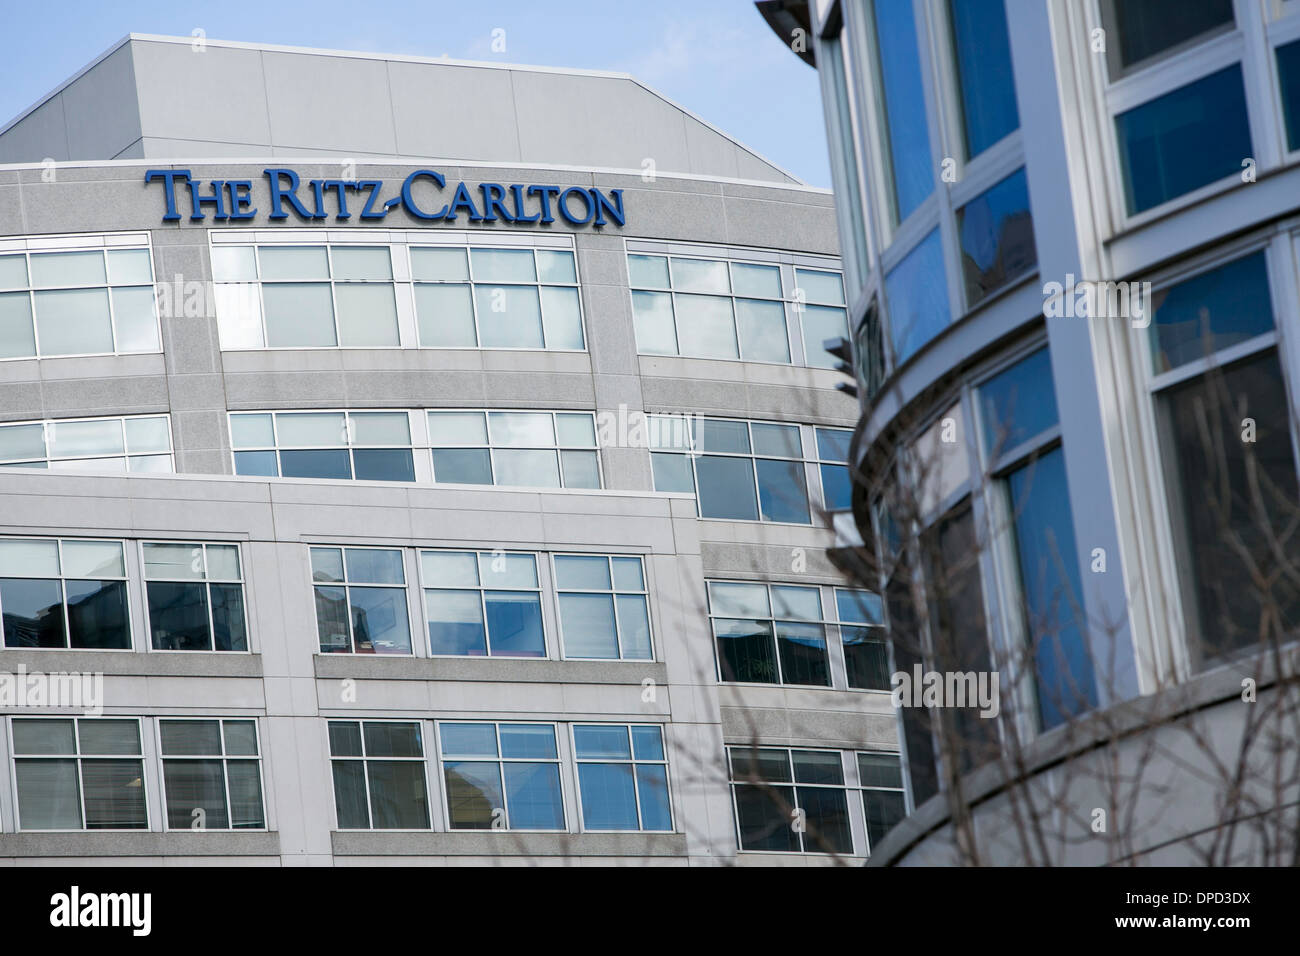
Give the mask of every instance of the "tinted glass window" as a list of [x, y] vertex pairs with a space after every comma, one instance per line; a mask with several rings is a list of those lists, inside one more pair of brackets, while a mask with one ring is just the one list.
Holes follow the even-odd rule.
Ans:
[[950, 0], [955, 55], [962, 105], [967, 158], [974, 157], [1016, 129], [1019, 122], [1007, 28], [1004, 0]]
[[1021, 169], [962, 207], [957, 214], [967, 306], [971, 306], [1037, 265], [1033, 223], [1030, 213], [1025, 172]]

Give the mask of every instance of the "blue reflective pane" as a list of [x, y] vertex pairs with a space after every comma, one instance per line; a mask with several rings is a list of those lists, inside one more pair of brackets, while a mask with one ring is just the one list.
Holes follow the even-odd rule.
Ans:
[[926, 111], [920, 66], [919, 47], [911, 3], [894, 0], [878, 0], [874, 5], [876, 42], [883, 92], [893, 180], [896, 217], [901, 222], [930, 195], [933, 189], [933, 165], [926, 123]]
[[590, 830], [638, 830], [637, 805], [632, 763], [596, 764], [584, 763], [578, 766], [584, 828]]
[[548, 724], [500, 724], [499, 729], [501, 745], [501, 756], [505, 758], [553, 758], [557, 756], [554, 727]]
[[652, 726], [633, 726], [631, 730], [635, 756], [639, 760], [662, 760], [664, 756], [662, 736], [660, 728]]
[[632, 753], [629, 741], [628, 727], [621, 725], [576, 725], [574, 729], [574, 741], [576, 756], [580, 759], [614, 758], [623, 759], [631, 759]]
[[950, 0], [956, 64], [963, 108], [963, 116], [968, 160], [977, 155], [1015, 130], [1019, 122], [1006, 19], [1004, 0]]
[[558, 596], [561, 624], [564, 638], [565, 656], [571, 658], [618, 659], [619, 653], [615, 621], [613, 596], [608, 594], [577, 594], [563, 593]]
[[823, 460], [837, 462], [847, 462], [852, 434], [852, 430], [844, 429], [817, 428], [815, 431], [818, 457]]
[[275, 477], [279, 474], [276, 455], [275, 451], [264, 451], [242, 452], [234, 452], [235, 472], [238, 475]]
[[558, 830], [564, 828], [563, 812], [558, 767], [552, 763], [507, 763], [503, 765], [509, 822], [512, 829]]
[[1036, 251], [1025, 172], [1022, 168], [972, 200], [958, 211], [958, 222], [967, 305], [971, 307], [1036, 265]]
[[641, 829], [646, 830], [667, 831], [672, 829], [671, 810], [667, 782], [667, 774], [665, 766], [644, 765], [636, 767], [636, 772], [641, 814]]
[[415, 481], [412, 450], [408, 449], [371, 449], [357, 449], [353, 451], [355, 471], [356, 480]]
[[754, 481], [753, 466], [750, 459], [708, 456], [701, 456], [696, 463], [699, 484], [698, 497], [701, 517], [737, 520], [757, 520], [758, 512]]
[[487, 625], [492, 654], [497, 655], [529, 657], [544, 657], [545, 647], [539, 595], [534, 592], [489, 591], [486, 596]]
[[1026, 613], [1037, 666], [1039, 709], [1043, 729], [1054, 727], [1070, 717], [1096, 706], [1097, 699], [1092, 662], [1079, 607], [1082, 595], [1062, 449], [1058, 447], [1010, 476], [1008, 481]]
[[907, 254], [885, 278], [885, 291], [889, 314], [889, 325], [896, 364], [901, 364], [949, 325], [951, 321], [940, 236], [937, 228]]
[[312, 450], [281, 450], [281, 472], [283, 477], [315, 478], [326, 479], [351, 479], [352, 475], [348, 449], [314, 449]]
[[1156, 293], [1153, 305], [1155, 311], [1152, 326], [1154, 371], [1160, 373], [1204, 357], [1213, 352], [1273, 330], [1274, 321], [1264, 255], [1262, 251], [1191, 278], [1169, 289]]
[[809, 524], [810, 520], [809, 505], [803, 463], [796, 461], [757, 459], [756, 464], [762, 520], [776, 522]]
[[430, 590], [425, 591], [426, 616], [429, 635], [430, 653], [434, 655], [459, 655], [484, 656], [487, 652], [486, 637], [483, 623], [480, 591]]
[[1045, 347], [1000, 373], [979, 388], [985, 449], [996, 456], [1010, 451], [1022, 443], [1057, 424], [1058, 417], [1049, 352]]
[[387, 588], [351, 587], [349, 591], [352, 618], [354, 649], [357, 653], [411, 654], [411, 643], [407, 612], [406, 593], [404, 588]]
[[1243, 158], [1254, 156], [1240, 66], [1236, 64], [1115, 116], [1128, 212], [1133, 215], [1226, 177], [1241, 173]]
[[494, 757], [498, 756], [495, 725], [488, 723], [446, 723], [439, 726], [442, 755], [459, 757], [478, 756]]
[[1284, 111], [1288, 150], [1300, 149], [1300, 40], [1276, 48], [1276, 55], [1279, 89]]
[[847, 466], [841, 465], [824, 465], [820, 466], [822, 483], [826, 509], [832, 511], [839, 511], [848, 510], [851, 506], [852, 484]]

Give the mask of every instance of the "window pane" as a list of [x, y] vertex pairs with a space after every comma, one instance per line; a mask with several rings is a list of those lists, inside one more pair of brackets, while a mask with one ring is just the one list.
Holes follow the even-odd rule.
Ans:
[[60, 570], [58, 544], [54, 539], [0, 539], [0, 575], [43, 577], [57, 577]]
[[22, 830], [82, 829], [77, 764], [75, 760], [30, 760], [16, 759], [15, 766], [17, 780], [19, 825]]
[[277, 416], [277, 431], [280, 447], [342, 446], [348, 444], [348, 432], [345, 426], [345, 415], [340, 412], [284, 414]]
[[154, 452], [170, 452], [171, 448], [168, 421], [167, 417], [150, 417], [148, 418], [129, 418], [124, 420], [126, 445], [129, 452], [135, 454]]
[[635, 287], [644, 287], [665, 289], [669, 288], [667, 257], [642, 255], [628, 255], [628, 264], [630, 284]]
[[539, 595], [535, 593], [503, 591], [492, 591], [485, 594], [486, 618], [492, 653], [498, 655], [528, 657], [541, 657], [546, 656]]
[[479, 583], [477, 558], [473, 552], [453, 552], [427, 551], [421, 553], [423, 580], [427, 586], [448, 587], [477, 587]]
[[920, 56], [912, 5], [905, 3], [874, 3], [876, 50], [883, 93], [886, 132], [891, 162], [896, 222], [904, 220], [931, 194], [933, 187], [933, 163], [925, 119], [926, 111], [920, 68]]
[[415, 481], [413, 454], [410, 449], [357, 449], [353, 451], [354, 469], [355, 480], [398, 481]]
[[739, 358], [731, 299], [718, 296], [692, 295], [679, 294], [675, 298], [675, 307], [678, 320], [677, 330], [681, 355], [711, 358]]
[[209, 628], [207, 589], [204, 583], [150, 582], [147, 587], [148, 606], [152, 647], [158, 650], [212, 650], [212, 643]]
[[545, 345], [549, 349], [563, 349], [582, 350], [584, 346], [578, 290], [569, 288], [542, 288], [541, 292]]
[[950, 5], [955, 57], [962, 105], [967, 159], [974, 157], [1015, 130], [1019, 124], [1005, 9], [1003, 0], [950, 0]]
[[840, 273], [800, 269], [795, 270], [797, 287], [802, 291], [805, 302], [838, 305], [845, 305], [845, 297]]
[[344, 756], [361, 756], [363, 752], [360, 727], [359, 723], [352, 721], [345, 722], [331, 721], [328, 726], [331, 756], [337, 757]]
[[717, 643], [720, 679], [724, 681], [770, 683], [780, 683], [771, 622], [756, 620], [718, 619], [713, 622]]
[[843, 309], [812, 305], [804, 306], [801, 316], [805, 356], [805, 364], [810, 367], [834, 368], [840, 360], [828, 353], [825, 347], [826, 340], [846, 338], [848, 334], [846, 314]]
[[851, 507], [852, 493], [852, 483], [847, 466], [835, 465], [821, 465], [820, 469], [825, 509], [832, 511], [846, 511]]
[[[204, 829], [225, 829], [229, 827], [226, 804], [223, 765], [222, 760], [186, 761], [164, 760], [163, 765], [169, 829], [190, 829], [196, 819], [202, 819]], [[195, 815], [197, 809], [203, 811], [201, 815]]]
[[421, 725], [417, 723], [380, 721], [363, 723], [366, 756], [371, 757], [423, 757]]
[[864, 591], [836, 588], [838, 619], [845, 622], [857, 622], [883, 625], [883, 601], [879, 595]]
[[648, 613], [645, 597], [638, 595], [617, 595], [616, 600], [622, 658], [632, 660], [648, 660], [652, 658], [652, 651]]
[[429, 821], [423, 762], [414, 761], [382, 761], [368, 760], [366, 764], [371, 802], [372, 824], [373, 829], [428, 829]]
[[866, 826], [869, 843], [873, 848], [891, 829], [906, 816], [904, 796], [900, 791], [869, 791], [863, 792], [863, 797], [866, 820]]
[[1108, 31], [1118, 33], [1117, 68], [1112, 75], [1119, 75], [1124, 69], [1188, 41], [1217, 27], [1233, 23], [1232, 0], [1110, 0], [1102, 4], [1103, 20]]
[[751, 264], [731, 262], [731, 273], [733, 288], [736, 295], [778, 299], [782, 298], [782, 291], [780, 271], [777, 266]]
[[117, 419], [76, 422], [51, 422], [46, 430], [49, 439], [51, 456], [64, 458], [103, 455], [121, 455], [124, 451], [122, 421]]
[[338, 825], [340, 829], [365, 829], [369, 828], [364, 764], [360, 761], [336, 761], [332, 762], [333, 781]]
[[146, 829], [148, 825], [143, 781], [143, 769], [141, 760], [95, 760], [82, 762], [83, 792], [87, 829]]
[[594, 420], [591, 414], [585, 413], [557, 413], [555, 419], [559, 446], [595, 447], [597, 443]]
[[466, 250], [458, 248], [411, 248], [412, 277], [417, 280], [468, 280], [468, 268], [466, 258]]
[[439, 725], [440, 732], [441, 748], [444, 755], [462, 757], [481, 756], [494, 757], [498, 756], [495, 725], [475, 723], [448, 723]]
[[710, 610], [714, 615], [736, 617], [767, 617], [771, 616], [767, 587], [761, 584], [745, 584], [718, 582], [709, 582]]
[[957, 211], [966, 299], [968, 306], [974, 305], [1036, 265], [1036, 252], [1025, 174], [1023, 167]]
[[580, 759], [614, 758], [631, 760], [632, 756], [627, 727], [622, 725], [579, 725], [574, 727], [574, 739], [576, 756]]
[[758, 780], [768, 782], [788, 782], [792, 780], [789, 752], [781, 749], [742, 747], [728, 748], [733, 771], [732, 776], [734, 780]]
[[750, 452], [749, 427], [746, 422], [715, 419], [698, 420], [698, 443], [700, 448], [705, 451], [724, 453], [732, 452], [739, 453]]
[[275, 447], [271, 414], [241, 414], [230, 416], [230, 423], [233, 448], [257, 447]]
[[0, 578], [0, 605], [3, 609], [4, 642], [7, 647], [67, 647], [64, 629], [64, 612], [61, 586], [58, 580], [11, 578]]
[[231, 827], [264, 829], [265, 825], [259, 768], [257, 761], [227, 761], [227, 775], [230, 798]]
[[26, 292], [0, 293], [0, 358], [26, 357], [36, 355], [34, 328], [32, 318], [30, 298]]
[[590, 489], [599, 489], [601, 484], [598, 460], [596, 452], [574, 451], [560, 451], [560, 457], [563, 473], [563, 483], [565, 488]]
[[699, 484], [698, 497], [701, 517], [735, 520], [758, 520], [758, 510], [754, 482], [754, 470], [750, 458], [727, 458], [706, 455], [699, 458], [696, 463]]
[[106, 251], [110, 283], [115, 285], [132, 284], [152, 285], [153, 277], [149, 251], [144, 249], [124, 250], [111, 250]]
[[859, 753], [857, 757], [860, 781], [862, 787], [895, 787], [900, 789], [904, 786], [899, 757], [893, 754]]
[[615, 659], [619, 658], [614, 611], [614, 603], [611, 595], [599, 594], [559, 594], [558, 599], [566, 656], [572, 658]]
[[1115, 120], [1120, 149], [1128, 212], [1133, 215], [1241, 171], [1241, 158], [1254, 155], [1239, 63], [1117, 115]]
[[504, 810], [505, 804], [501, 783], [500, 767], [497, 763], [462, 761], [444, 761], [444, 775], [451, 829], [487, 829], [492, 827], [496, 810]]
[[79, 541], [65, 540], [62, 545], [62, 563], [64, 575], [68, 577], [90, 577], [105, 576], [126, 577], [122, 544], [117, 542]]
[[24, 289], [28, 287], [28, 279], [26, 257], [20, 253], [15, 255], [0, 255], [0, 289]]
[[1059, 423], [1049, 351], [1044, 348], [1008, 368], [981, 386], [979, 390], [986, 450], [996, 456], [1008, 452]]
[[573, 253], [566, 250], [539, 250], [535, 251], [539, 275], [539, 280], [544, 283], [577, 283]]
[[787, 684], [825, 686], [830, 686], [830, 680], [824, 630], [821, 625], [778, 621], [775, 627], [783, 681]]
[[810, 523], [809, 505], [803, 464], [799, 462], [758, 459], [756, 464], [762, 520], [768, 521], [805, 524]]
[[487, 652], [480, 591], [425, 590], [426, 616], [431, 654], [438, 655], [484, 656]]
[[645, 354], [675, 355], [678, 351], [673, 316], [672, 298], [669, 294], [634, 291], [632, 295], [633, 315], [638, 352]]
[[261, 267], [261, 278], [266, 279], [325, 279], [330, 278], [326, 246], [308, 247], [264, 247], [257, 249]]
[[432, 453], [434, 476], [434, 481], [442, 483], [477, 484], [493, 484], [490, 454], [487, 449], [434, 449]]
[[741, 848], [745, 850], [788, 852], [799, 852], [799, 835], [794, 831], [792, 811], [795, 806], [794, 787], [776, 787], [742, 784], [733, 786]]
[[257, 277], [256, 263], [252, 246], [213, 246], [211, 250], [213, 277], [215, 281], [255, 281]]
[[411, 654], [411, 646], [404, 589], [389, 588], [350, 587], [349, 593], [353, 632], [354, 648], [356, 653]]
[[125, 581], [91, 580], [65, 581], [70, 639], [70, 646], [74, 648], [100, 648], [129, 649], [131, 645], [128, 621], [126, 586]]
[[630, 557], [614, 557], [612, 561], [615, 587], [621, 590], [630, 590], [634, 591], [645, 590], [642, 563], [640, 558]]
[[67, 719], [28, 719], [16, 718], [12, 724], [14, 754], [39, 754], [44, 755], [73, 754], [77, 752], [73, 720]]
[[262, 290], [265, 313], [267, 347], [331, 347], [337, 345], [330, 288], [329, 283], [278, 283], [264, 285]]
[[1270, 331], [1275, 327], [1264, 255], [1262, 251], [1188, 279], [1168, 289], [1157, 292], [1150, 307], [1154, 309], [1154, 320], [1151, 325], [1153, 370], [1160, 373], [1203, 358], [1214, 352]]
[[317, 585], [314, 589], [315, 608], [320, 649], [322, 653], [349, 653], [353, 651], [349, 629], [349, 609], [345, 589], [341, 587], [330, 587]]
[[737, 298], [735, 302], [736, 318], [739, 329], [741, 356], [748, 361], [761, 361], [789, 364], [790, 356], [784, 305], [778, 302], [767, 302]]
[[214, 630], [215, 649], [219, 651], [244, 651], [248, 650], [243, 602], [242, 587], [237, 584], [211, 584], [210, 589]]
[[542, 487], [557, 488], [561, 485], [556, 451], [543, 450], [499, 449], [493, 453], [495, 469], [495, 483], [499, 485], [521, 487]]
[[587, 830], [638, 830], [637, 804], [632, 764], [601, 764], [583, 763], [578, 765], [579, 782], [582, 802], [583, 827]]
[[39, 424], [0, 427], [0, 460], [39, 459], [45, 457], [44, 425]]
[[485, 348], [543, 348], [544, 344], [538, 290], [534, 287], [504, 286], [475, 286], [475, 291], [481, 346]]
[[651, 453], [654, 487], [657, 492], [675, 492], [694, 493], [695, 489], [692, 468], [692, 460], [689, 456], [682, 454]]
[[431, 441], [435, 445], [484, 445], [488, 443], [486, 427], [483, 412], [431, 412], [427, 418]]
[[536, 275], [532, 250], [481, 249], [471, 249], [470, 254], [475, 282], [531, 282], [536, 280]]
[[404, 576], [401, 550], [355, 549], [350, 548], [345, 550], [347, 580], [352, 583], [389, 584], [404, 585]]
[[822, 615], [819, 592], [816, 587], [808, 587], [773, 585], [771, 591], [773, 616], [780, 619], [814, 621], [821, 621]]
[[559, 830], [564, 826], [558, 766], [548, 763], [507, 763], [503, 766], [505, 790], [511, 829]]
[[330, 251], [333, 275], [336, 280], [384, 280], [392, 278], [391, 260], [388, 247], [332, 247]]
[[951, 323], [946, 284], [942, 279], [945, 274], [943, 255], [939, 233], [937, 228], [918, 244], [885, 278], [885, 289], [889, 312], [889, 323], [896, 364], [902, 364]]
[[800, 458], [802, 454], [802, 446], [799, 427], [791, 425], [756, 423], [751, 425], [754, 454], [792, 458]]
[[888, 659], [888, 647], [883, 639], [885, 632], [875, 628], [841, 626], [841, 637], [845, 658], [848, 686], [858, 689], [890, 690], [892, 685]]
[[557, 756], [554, 729], [552, 725], [528, 724], [500, 724], [499, 729], [501, 744], [501, 756], [507, 758], [553, 758]]
[[340, 345], [345, 347], [398, 346], [399, 342], [396, 307], [393, 287], [389, 285], [343, 283], [335, 286], [335, 297], [337, 302]]
[[237, 755], [251, 755], [256, 756], [259, 752], [257, 742], [256, 725], [253, 720], [225, 720], [223, 726], [226, 753]]
[[449, 347], [474, 348], [477, 344], [473, 308], [470, 296], [470, 285], [415, 285], [415, 298], [419, 329], [419, 342], [422, 347]]
[[31, 280], [34, 288], [88, 285], [104, 285], [106, 281], [103, 253], [98, 251], [33, 253], [30, 257]]
[[730, 293], [727, 263], [722, 261], [689, 259], [673, 257], [670, 262], [674, 289], [680, 292]]
[[498, 445], [525, 446], [555, 446], [555, 434], [551, 415], [547, 413], [531, 413], [491, 412], [488, 417], [493, 444]]
[[668, 791], [666, 767], [661, 766], [644, 765], [635, 767], [638, 786], [643, 830], [667, 831], [672, 829], [670, 801]]
[[664, 753], [661, 729], [656, 726], [633, 726], [631, 730], [635, 757], [639, 760], [664, 760]]
[[264, 347], [260, 284], [251, 283], [218, 283], [213, 286], [213, 291], [218, 321], [219, 340], [221, 349], [259, 349]]
[[342, 550], [335, 548], [311, 548], [310, 557], [313, 575], [313, 581], [322, 582], [335, 582], [344, 580]]
[[846, 795], [844, 790], [812, 787], [797, 787], [797, 796], [800, 806], [805, 812], [807, 830], [804, 836], [804, 851], [810, 852], [850, 854], [853, 850]]
[[208, 577], [212, 579], [227, 580], [236, 580], [240, 578], [238, 546], [233, 545], [207, 545], [205, 551]]
[[282, 477], [330, 479], [349, 479], [353, 477], [349, 453], [345, 448], [338, 450], [285, 450], [280, 453], [280, 462]]
[[[1283, 106], [1288, 150], [1295, 150], [1300, 147], [1300, 40], [1277, 47], [1276, 52], [1279, 91]], [[3, 272], [3, 263], [0, 259], [0, 272]], [[0, 277], [0, 287], [5, 283]]]
[[841, 758], [838, 752], [794, 750], [792, 754], [795, 781], [800, 783], [842, 785], [844, 781]]
[[612, 590], [608, 559], [603, 556], [564, 555], [555, 557], [556, 587], [562, 589], [591, 590]]
[[155, 543], [146, 543], [143, 547], [145, 574], [147, 579], [185, 579], [202, 580], [204, 576], [204, 566], [202, 546], [193, 544]]
[[117, 352], [142, 352], [157, 351], [159, 347], [157, 321], [154, 310], [155, 294], [152, 287], [132, 287], [128, 288], [116, 288], [111, 291]]
[[107, 289], [87, 289], [36, 292], [34, 296], [37, 332], [42, 355], [61, 355], [107, 353], [114, 352]]

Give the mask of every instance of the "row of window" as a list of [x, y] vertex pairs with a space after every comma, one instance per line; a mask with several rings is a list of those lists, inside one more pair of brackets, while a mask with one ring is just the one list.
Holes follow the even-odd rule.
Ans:
[[[425, 720], [328, 720], [326, 730], [338, 830], [458, 830], [626, 832], [675, 831], [664, 731], [657, 724], [432, 721], [434, 746], [425, 747]], [[164, 830], [267, 830], [262, 757], [255, 718], [133, 718], [13, 717], [8, 721], [19, 831], [149, 830], [150, 775], [160, 774]], [[868, 851], [905, 813], [898, 758], [895, 754], [802, 749], [729, 747], [728, 764], [741, 850], [854, 854], [849, 794], [861, 801]], [[431, 800], [429, 765], [434, 768], [442, 805]], [[569, 800], [576, 796], [576, 820], [570, 821]]]
[[58, 470], [109, 472], [173, 472], [174, 466], [169, 417], [165, 415], [141, 415], [137, 416], [55, 420], [0, 425], [0, 468], [44, 468]]

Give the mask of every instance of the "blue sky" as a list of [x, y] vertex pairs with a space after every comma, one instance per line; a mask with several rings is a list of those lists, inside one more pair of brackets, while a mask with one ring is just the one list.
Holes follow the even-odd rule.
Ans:
[[[58, 16], [50, 15], [48, 4], [1, 0], [7, 54], [0, 72], [0, 127], [25, 110], [129, 32], [190, 36], [197, 27], [215, 39], [608, 70], [628, 72], [814, 186], [830, 187], [830, 175], [816, 73], [781, 45], [748, 0], [369, 0], [231, 0], [179, 3], [169, 0], [58, 0]], [[505, 53], [492, 52], [492, 30], [505, 29]]]

